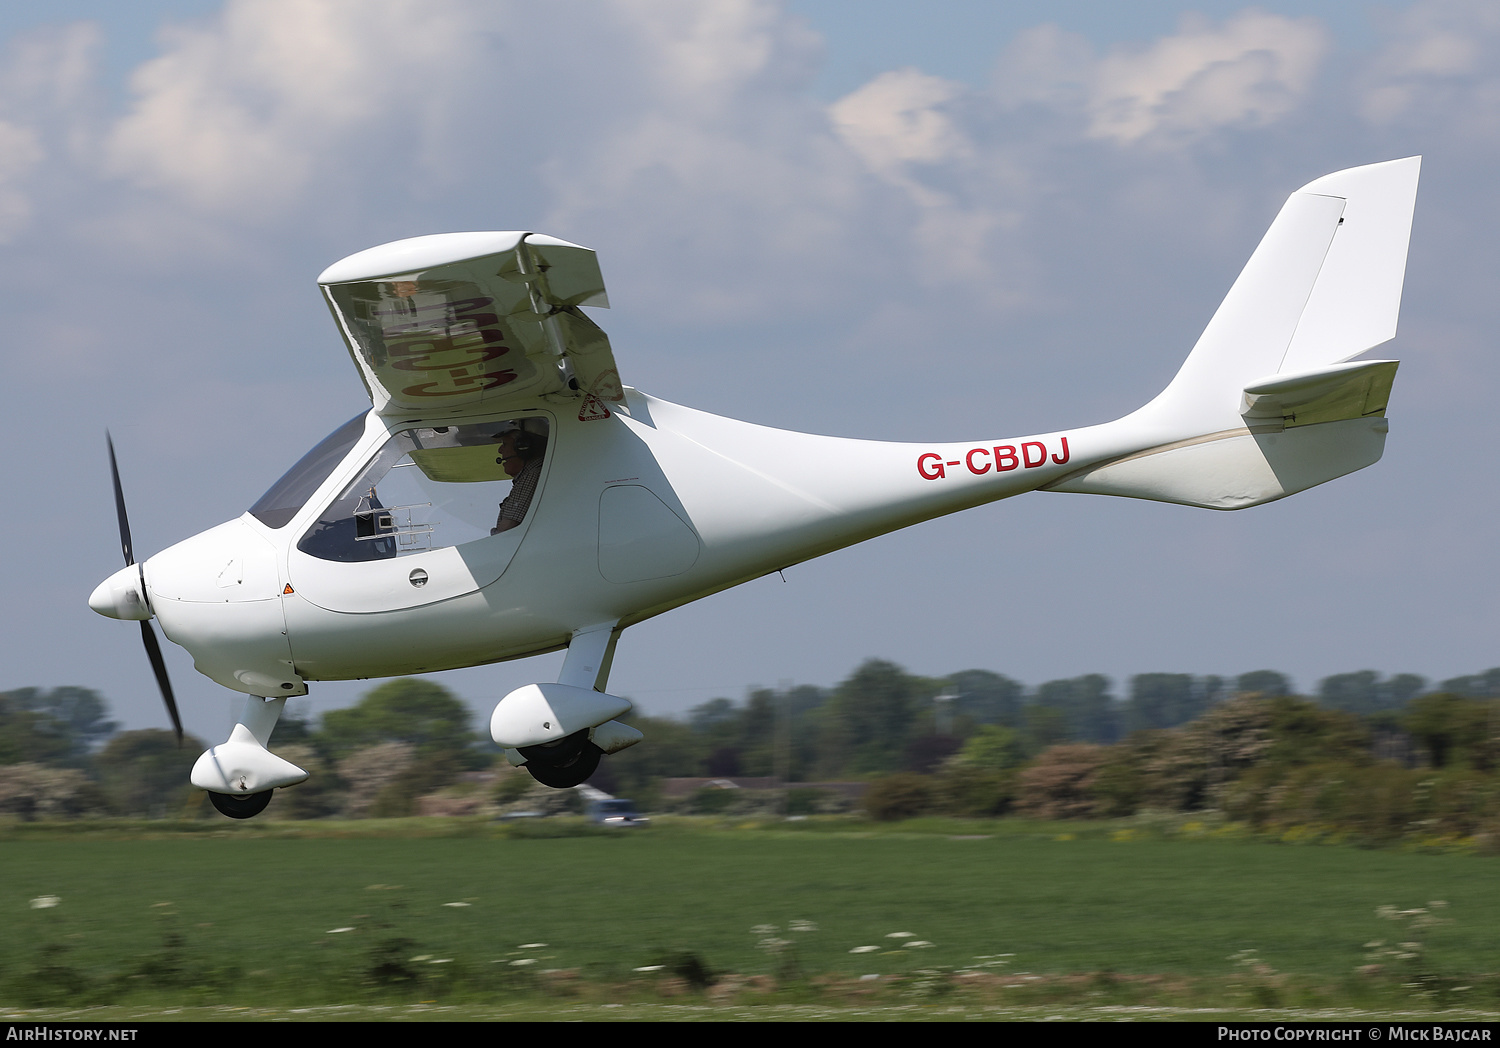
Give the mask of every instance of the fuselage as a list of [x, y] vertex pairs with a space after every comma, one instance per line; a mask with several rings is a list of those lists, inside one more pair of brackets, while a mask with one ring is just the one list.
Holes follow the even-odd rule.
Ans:
[[575, 630], [605, 621], [627, 626], [712, 593], [845, 546], [940, 515], [1036, 489], [1089, 465], [1128, 453], [1142, 439], [1101, 426], [1012, 439], [924, 445], [827, 437], [766, 428], [691, 410], [628, 389], [625, 401], [602, 414], [580, 412], [577, 400], [542, 401], [523, 414], [542, 419], [550, 434], [537, 492], [520, 527], [456, 544], [401, 552], [383, 559], [341, 562], [308, 554], [304, 537], [396, 433], [417, 426], [463, 427], [493, 422], [482, 415], [433, 419], [367, 414], [353, 445], [289, 518], [275, 527], [251, 513], [162, 551], [143, 565], [151, 608], [169, 638], [191, 652], [200, 671], [229, 688], [257, 695], [304, 694], [307, 681], [367, 678], [448, 669], [528, 656], [564, 647]]
[[[1411, 158], [1332, 173], [1292, 194], [1170, 384], [1146, 406], [1108, 424], [1022, 437], [934, 445], [855, 440], [769, 429], [679, 407], [623, 386], [607, 336], [583, 310], [609, 306], [595, 252], [551, 237], [518, 231], [437, 234], [384, 244], [336, 261], [318, 280], [373, 406], [318, 444], [242, 516], [135, 563], [117, 470], [115, 488], [125, 564], [88, 599], [101, 615], [159, 622], [209, 678], [241, 692], [265, 697], [303, 694], [308, 680], [359, 679], [463, 667], [569, 648], [554, 696], [602, 693], [620, 629], [752, 578], [935, 517], [1036, 489], [1131, 497], [1227, 511], [1266, 503], [1369, 466], [1382, 456], [1395, 360], [1354, 359], [1395, 336], [1420, 160]], [[143, 626], [143, 641], [176, 719], [153, 631]], [[602, 721], [583, 718], [599, 751]]]

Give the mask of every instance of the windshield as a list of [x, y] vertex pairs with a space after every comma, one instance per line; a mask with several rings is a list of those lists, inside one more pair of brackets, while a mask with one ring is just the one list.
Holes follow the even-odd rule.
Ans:
[[366, 414], [362, 412], [338, 428], [306, 454], [288, 471], [250, 508], [249, 512], [267, 526], [274, 529], [283, 527], [292, 519], [316, 490], [328, 477], [363, 434]]

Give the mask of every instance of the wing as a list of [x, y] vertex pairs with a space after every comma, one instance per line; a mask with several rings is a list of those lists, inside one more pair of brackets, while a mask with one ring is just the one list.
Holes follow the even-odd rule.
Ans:
[[544, 397], [579, 401], [581, 418], [608, 416], [606, 403], [624, 400], [608, 337], [580, 309], [581, 305], [609, 307], [595, 252], [551, 237], [522, 232], [472, 232], [425, 236], [389, 243], [348, 256], [324, 270], [318, 280], [377, 411], [383, 414], [456, 414], [495, 410]]

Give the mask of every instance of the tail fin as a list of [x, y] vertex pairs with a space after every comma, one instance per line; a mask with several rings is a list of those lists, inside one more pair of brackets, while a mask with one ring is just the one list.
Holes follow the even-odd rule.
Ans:
[[1414, 157], [1337, 172], [1309, 183], [1289, 198], [1172, 382], [1156, 399], [1115, 425], [1141, 431], [1143, 450], [1087, 469], [1049, 486], [1049, 490], [1112, 494], [1223, 509], [1241, 508], [1282, 497], [1373, 464], [1384, 450], [1386, 402], [1397, 365], [1395, 361], [1344, 362], [1395, 337], [1421, 158]]

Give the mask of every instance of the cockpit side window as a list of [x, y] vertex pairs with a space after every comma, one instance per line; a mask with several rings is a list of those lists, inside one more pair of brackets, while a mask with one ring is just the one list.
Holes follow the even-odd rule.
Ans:
[[[547, 442], [548, 426], [544, 417], [526, 417], [503, 422], [409, 429], [394, 434], [325, 510], [298, 543], [298, 550], [321, 559], [348, 562], [380, 560], [457, 545], [497, 533], [522, 521], [529, 511]], [[526, 459], [517, 459], [518, 448]]]
[[329, 476], [364, 433], [366, 415], [362, 412], [341, 426], [312, 449], [289, 470], [250, 508], [249, 512], [269, 528], [277, 529], [285, 526], [301, 509], [307, 500]]

